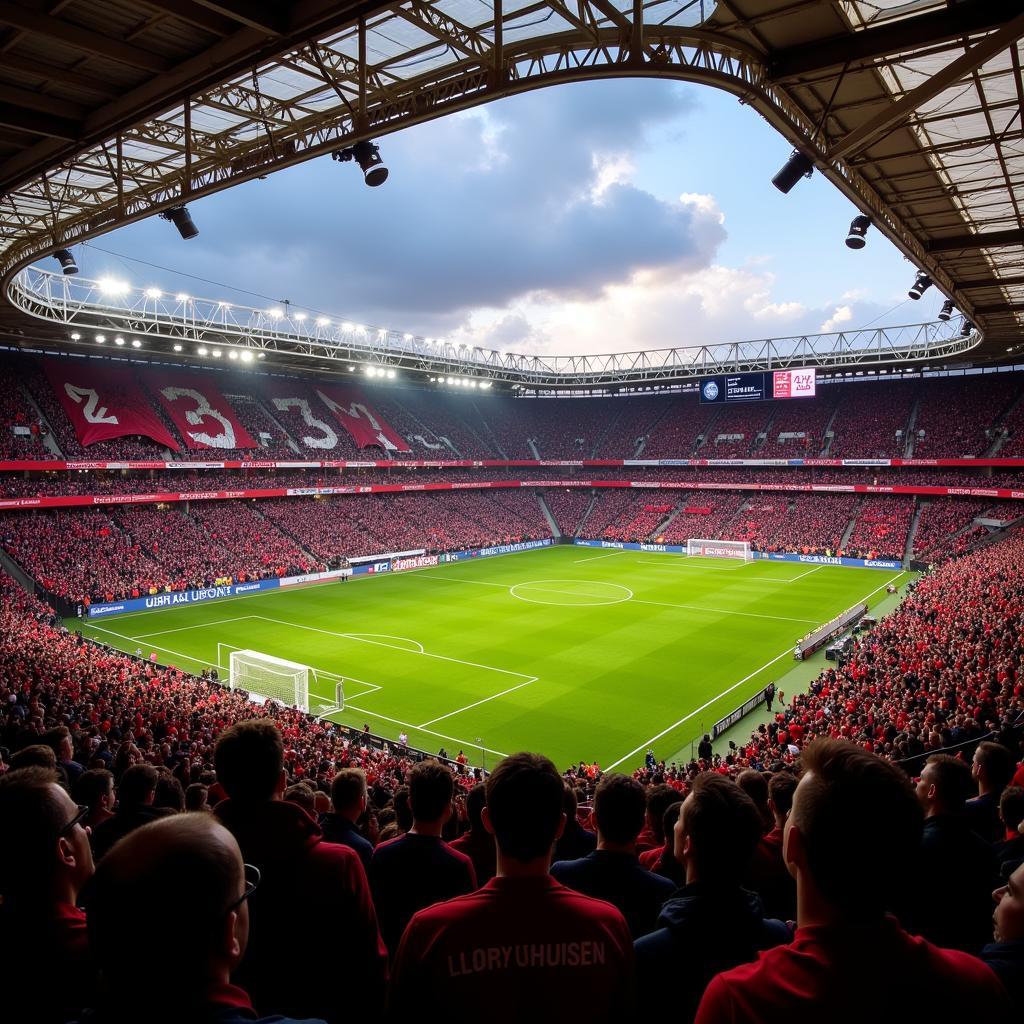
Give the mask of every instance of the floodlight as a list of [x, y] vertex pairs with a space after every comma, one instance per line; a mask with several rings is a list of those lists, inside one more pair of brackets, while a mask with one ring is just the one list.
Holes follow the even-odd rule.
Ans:
[[943, 304], [938, 314], [938, 319], [942, 321], [948, 321], [951, 317], [955, 305], [953, 300], [947, 299]]
[[206, 356], [208, 353], [208, 349], [204, 346], [200, 346], [197, 350], [198, 355], [202, 356]]
[[214, 358], [220, 358], [222, 354], [222, 350], [214, 348], [211, 353]]
[[199, 232], [194, 223], [187, 207], [183, 205], [179, 205], [162, 212], [158, 215], [174, 225], [178, 231], [182, 239], [188, 240], [198, 236]]
[[352, 146], [332, 153], [332, 159], [342, 162], [347, 162], [355, 160], [363, 172], [365, 183], [371, 187], [378, 187], [387, 180], [389, 172], [380, 155], [378, 146], [371, 141], [361, 141]]
[[179, 301], [188, 301], [190, 297], [187, 293], [177, 293], [176, 298]]
[[908, 292], [909, 298], [916, 301], [920, 299], [923, 294], [932, 284], [931, 278], [923, 272], [919, 271], [912, 286]]
[[856, 250], [864, 248], [866, 244], [866, 234], [872, 223], [871, 218], [865, 215], [859, 215], [852, 220], [845, 243], [848, 248]]
[[323, 327], [329, 326], [330, 322], [329, 318], [325, 317], [318, 317], [316, 321], [317, 325]]
[[53, 254], [55, 259], [59, 262], [63, 274], [67, 276], [74, 275], [80, 272], [76, 261], [73, 255], [69, 249], [60, 249]]
[[122, 347], [125, 343], [124, 337], [118, 336], [114, 338], [115, 344]]
[[781, 193], [788, 194], [801, 177], [810, 177], [813, 171], [813, 161], [798, 150], [794, 149], [788, 160], [772, 179], [772, 183]]
[[974, 324], [968, 320], [965, 319], [961, 329], [961, 335], [964, 337], [968, 337], [975, 329]]
[[96, 334], [95, 339], [98, 344], [104, 344], [106, 340], [105, 335], [101, 334]]
[[132, 340], [131, 344], [133, 348], [140, 348], [142, 343], [138, 338]]
[[130, 287], [126, 282], [110, 277], [103, 277], [98, 282], [99, 291], [106, 295], [119, 295], [128, 291]]
[[153, 299], [158, 299], [162, 297], [162, 291], [159, 289], [154, 287], [150, 287], [145, 290], [146, 297]]
[[182, 348], [181, 344], [176, 343], [173, 347], [173, 351], [181, 353], [182, 349]]
[[387, 378], [390, 379], [395, 379], [396, 375], [395, 371], [393, 370], [388, 370], [387, 373]]
[[228, 354], [229, 355], [229, 359], [234, 360], [238, 360], [238, 353], [234, 350], [230, 350]]
[[241, 352], [240, 357], [242, 361], [247, 363], [253, 361], [253, 355], [250, 351], [246, 350]]

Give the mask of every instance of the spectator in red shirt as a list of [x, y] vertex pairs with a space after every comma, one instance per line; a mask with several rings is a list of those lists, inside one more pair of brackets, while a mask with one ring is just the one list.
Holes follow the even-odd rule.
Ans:
[[[672, 835], [664, 830], [664, 820], [666, 808], [680, 801], [680, 793], [668, 784], [660, 784], [648, 788], [644, 831], [640, 834], [648, 833], [650, 846], [638, 853], [641, 866], [651, 871], [658, 862], [667, 848], [672, 848]], [[637, 849], [640, 850], [639, 836]]]
[[761, 896], [766, 916], [788, 921], [796, 918], [796, 894], [795, 883], [786, 866], [782, 848], [785, 822], [791, 810], [793, 795], [797, 785], [796, 776], [788, 772], [777, 772], [771, 776], [768, 787], [768, 806], [773, 816], [774, 828], [762, 837], [755, 852], [747, 875], [746, 884]]
[[[382, 944], [366, 875], [357, 854], [347, 847], [325, 842], [319, 825], [298, 805], [282, 800], [287, 784], [282, 736], [275, 724], [264, 718], [239, 722], [222, 733], [215, 747], [214, 760], [217, 776], [229, 797], [216, 806], [215, 815], [235, 837], [247, 863], [255, 865], [263, 875], [259, 892], [250, 902], [251, 927], [248, 953], [235, 978], [250, 992], [258, 1012], [320, 1017], [332, 1023], [374, 1011], [386, 976], [386, 952]], [[297, 985], [293, 967], [298, 943], [312, 954], [330, 956], [330, 970], [309, 970]]]
[[89, 809], [75, 805], [50, 769], [31, 767], [9, 772], [0, 778], [0, 925], [0, 959], [4, 974], [4, 1018], [31, 1021], [35, 1024], [63, 1024], [90, 1000], [97, 982], [89, 951], [85, 913], [77, 907], [79, 892], [95, 871], [87, 831], [82, 823]]
[[[797, 882], [799, 927], [792, 943], [763, 952], [757, 961], [720, 974], [709, 984], [696, 1016], [696, 1024], [778, 1024], [817, 1024], [821, 1022], [895, 1024], [913, 1020], [1009, 1020], [1009, 1006], [1005, 992], [989, 968], [965, 953], [941, 949], [908, 934], [886, 913], [913, 867], [921, 835], [922, 811], [901, 769], [854, 745], [840, 740], [817, 739], [803, 753], [804, 770], [785, 829], [784, 857]], [[934, 898], [941, 903], [943, 891], [935, 890]]]
[[369, 874], [384, 941], [392, 955], [396, 952], [402, 933], [416, 911], [476, 889], [477, 883], [472, 861], [465, 854], [454, 851], [441, 838], [442, 830], [451, 816], [454, 787], [453, 777], [446, 765], [430, 760], [414, 765], [406, 775], [413, 822], [411, 829], [403, 835], [380, 844], [374, 851]]
[[636, 854], [636, 841], [645, 820], [646, 799], [643, 787], [632, 777], [609, 773], [597, 786], [594, 799], [594, 814], [598, 837], [597, 849], [581, 859], [556, 862], [551, 869], [552, 877], [578, 892], [608, 901], [623, 913], [635, 939], [654, 930], [660, 910], [675, 888], [674, 883], [641, 867]]
[[405, 933], [396, 960], [390, 1007], [393, 1020], [472, 1020], [484, 1013], [494, 1024], [579, 1020], [594, 1024], [629, 1020], [632, 1006], [632, 944], [625, 920], [614, 907], [563, 887], [548, 874], [553, 845], [564, 825], [562, 780], [552, 762], [539, 755], [520, 753], [502, 760], [487, 781], [483, 826], [496, 837], [498, 874], [480, 890], [416, 913]]
[[[143, 1019], [154, 1024], [182, 1024], [187, 1021], [215, 1021], [219, 1024], [258, 1024], [248, 994], [230, 980], [245, 955], [249, 929], [248, 901], [258, 886], [259, 874], [243, 862], [236, 840], [208, 814], [174, 815], [141, 827], [117, 844], [102, 861], [90, 891], [89, 935], [103, 979], [103, 993], [94, 1013], [87, 1014], [88, 1024], [116, 1024]], [[163, 908], [158, 926], [147, 930], [143, 940], [130, 924], [142, 908]], [[285, 1018], [276, 1016], [264, 1024], [290, 1024]], [[290, 964], [280, 964], [278, 972], [291, 976]], [[168, 983], [168, 967], [173, 968], [172, 983]]]
[[496, 849], [493, 835], [484, 828], [481, 817], [486, 798], [484, 785], [480, 783], [469, 790], [465, 798], [466, 813], [470, 824], [470, 829], [449, 844], [451, 848], [467, 856], [472, 860], [478, 884], [483, 885], [493, 877], [496, 871]]
[[[740, 885], [761, 834], [761, 817], [753, 801], [735, 782], [713, 772], [697, 775], [674, 828], [674, 854], [685, 870], [685, 884], [665, 904], [658, 919], [659, 928], [635, 942], [639, 1019], [661, 1017], [670, 1004], [673, 1015], [684, 1021], [691, 1021], [708, 982], [719, 972], [754, 959], [758, 951], [788, 941], [791, 933], [782, 921], [764, 919], [759, 897]], [[670, 977], [673, 982], [669, 1002], [659, 981]]]

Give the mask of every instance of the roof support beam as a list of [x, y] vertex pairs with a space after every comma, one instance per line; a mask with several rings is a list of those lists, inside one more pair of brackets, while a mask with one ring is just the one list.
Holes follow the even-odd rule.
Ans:
[[218, 36], [227, 36], [238, 30], [239, 24], [236, 20], [226, 17], [189, 0], [142, 0], [145, 6], [165, 15], [172, 16], [183, 22]]
[[983, 315], [1002, 314], [1024, 310], [1024, 302], [1006, 302], [1006, 303], [978, 306], [974, 308], [975, 315]]
[[0, 0], [0, 24], [6, 24], [28, 33], [59, 41], [89, 54], [107, 58], [135, 68], [153, 73], [161, 73], [170, 69], [171, 63], [168, 59], [62, 20], [41, 14], [6, 0]]
[[978, 279], [955, 282], [956, 290], [965, 291], [1000, 288], [1024, 285], [1024, 275], [1015, 275], [1000, 278]]
[[20, 105], [14, 105], [0, 100], [0, 125], [29, 133], [33, 135], [69, 141], [76, 141], [82, 132], [80, 123], [68, 118], [61, 117], [32, 110]]
[[924, 243], [925, 250], [930, 253], [951, 252], [976, 250], [1018, 245], [1024, 245], [1024, 229], [1009, 229], [1011, 230], [953, 236], [933, 239]]
[[250, 0], [195, 0], [196, 4], [233, 20], [241, 25], [258, 30], [270, 36], [278, 36], [283, 34], [288, 26], [286, 14], [274, 9], [278, 5]]
[[98, 96], [111, 99], [121, 95], [121, 90], [110, 83], [80, 72], [55, 66], [9, 52], [4, 52], [3, 57], [4, 67], [25, 72], [32, 77], [45, 81], [78, 86]]
[[1019, 14], [998, 30], [989, 35], [933, 76], [851, 132], [831, 148], [828, 155], [829, 162], [847, 158], [870, 145], [873, 141], [901, 123], [917, 108], [969, 74], [1024, 35], [1024, 14]]
[[852, 62], [875, 59], [953, 40], [973, 33], [992, 30], [1005, 23], [1007, 10], [1005, 0], [965, 0], [945, 8], [915, 17], [894, 21], [888, 24], [777, 51], [769, 60], [769, 76], [776, 80], [817, 73]]

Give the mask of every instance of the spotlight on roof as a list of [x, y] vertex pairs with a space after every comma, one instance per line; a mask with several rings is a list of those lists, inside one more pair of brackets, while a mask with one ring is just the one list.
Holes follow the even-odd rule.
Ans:
[[74, 275], [79, 273], [79, 268], [75, 259], [72, 253], [69, 249], [61, 249], [54, 252], [54, 257], [60, 265], [63, 274], [67, 276]]
[[173, 224], [178, 231], [182, 239], [188, 240], [198, 236], [199, 232], [193, 221], [187, 206], [179, 205], [162, 212], [158, 215]]
[[955, 305], [952, 299], [947, 299], [943, 304], [938, 314], [938, 319], [942, 321], [948, 321], [951, 317]]
[[856, 250], [864, 248], [866, 244], [866, 234], [872, 223], [871, 218], [865, 215], [859, 215], [852, 220], [845, 243], [848, 248]]
[[182, 350], [182, 345], [176, 342], [173, 346], [173, 351], [176, 352], [180, 353]]
[[356, 161], [363, 172], [366, 185], [373, 187], [379, 186], [387, 180], [389, 172], [380, 155], [378, 146], [371, 141], [361, 141], [352, 146], [332, 153], [332, 159], [342, 162]]
[[965, 319], [961, 329], [961, 335], [964, 337], [968, 337], [975, 329], [974, 324], [968, 320]]
[[813, 161], [798, 150], [794, 149], [787, 161], [772, 179], [772, 183], [781, 193], [788, 194], [801, 177], [810, 177], [813, 171]]
[[916, 301], [920, 299], [925, 291], [931, 286], [932, 282], [930, 277], [923, 272], [919, 271], [912, 286], [908, 292], [909, 298]]
[[78, 332], [73, 332], [70, 336], [71, 340], [75, 341], [79, 341], [81, 338], [81, 334]]

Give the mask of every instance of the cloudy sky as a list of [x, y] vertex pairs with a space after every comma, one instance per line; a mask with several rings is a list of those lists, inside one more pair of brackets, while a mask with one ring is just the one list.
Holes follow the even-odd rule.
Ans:
[[854, 208], [819, 175], [801, 182], [785, 197], [769, 184], [790, 148], [757, 114], [728, 95], [706, 87], [648, 80], [623, 80], [563, 86], [501, 101], [379, 140], [392, 176], [378, 189], [365, 188], [357, 167], [323, 158], [191, 204], [200, 237], [184, 243], [169, 225], [155, 218], [104, 236], [77, 250], [82, 271], [256, 307], [287, 299], [293, 307], [373, 326], [519, 352], [576, 353], [664, 347], [933, 319], [942, 298], [932, 292], [917, 304], [905, 300], [915, 271], [889, 243], [875, 234], [858, 254], [842, 245]]

